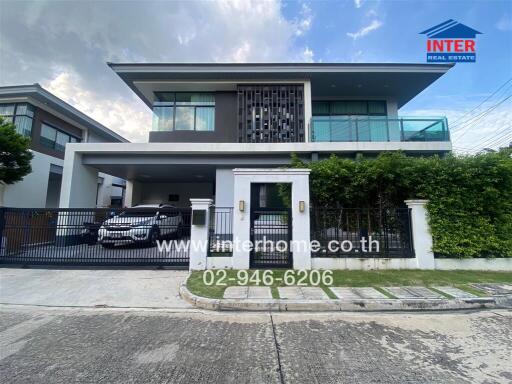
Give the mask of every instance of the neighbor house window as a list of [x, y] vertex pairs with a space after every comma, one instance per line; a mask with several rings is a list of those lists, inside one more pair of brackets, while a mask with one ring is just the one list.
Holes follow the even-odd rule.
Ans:
[[155, 93], [156, 100], [153, 104], [153, 131], [214, 131], [215, 127], [215, 95], [206, 93], [194, 93], [182, 92], [176, 93], [162, 92]]
[[345, 100], [341, 101], [313, 101], [313, 116], [384, 116], [387, 114], [386, 105], [386, 101], [348, 101]]
[[6, 120], [15, 124], [17, 132], [25, 136], [30, 137], [32, 132], [33, 119], [34, 115], [34, 108], [31, 104], [25, 103], [11, 103], [7, 104], [0, 104], [0, 115]]
[[41, 131], [40, 143], [45, 146], [52, 149], [63, 152], [65, 151], [65, 145], [68, 143], [75, 143], [80, 142], [80, 139], [62, 131], [49, 125], [42, 122]]

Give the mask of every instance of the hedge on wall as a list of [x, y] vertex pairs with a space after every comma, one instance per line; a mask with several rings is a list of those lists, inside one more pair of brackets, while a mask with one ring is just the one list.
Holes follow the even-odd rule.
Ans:
[[437, 256], [465, 258], [480, 257], [512, 257], [512, 150], [503, 150], [496, 153], [489, 153], [472, 156], [422, 157], [409, 157], [401, 153], [384, 153], [374, 159], [359, 157], [354, 160], [332, 156], [328, 159], [310, 163], [304, 163], [294, 156], [291, 163], [295, 167], [307, 167], [311, 169], [310, 181], [312, 202], [315, 206], [358, 207], [371, 207], [388, 208], [402, 206], [404, 200], [411, 198], [429, 199], [427, 208], [434, 241], [434, 251]]

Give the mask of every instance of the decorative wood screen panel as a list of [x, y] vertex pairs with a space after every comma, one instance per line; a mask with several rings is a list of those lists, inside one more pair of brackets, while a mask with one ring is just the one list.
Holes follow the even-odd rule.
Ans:
[[238, 114], [239, 142], [247, 142], [254, 143], [261, 142], [265, 143], [282, 142], [305, 142], [304, 101], [304, 87], [300, 84], [288, 84], [286, 85], [238, 85]]

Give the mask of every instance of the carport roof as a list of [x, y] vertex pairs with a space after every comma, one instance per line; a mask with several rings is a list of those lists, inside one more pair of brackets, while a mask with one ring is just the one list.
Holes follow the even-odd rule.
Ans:
[[409, 64], [385, 63], [231, 63], [107, 63], [135, 93], [151, 108], [153, 91], [166, 82], [229, 82], [234, 83], [255, 80], [263, 82], [268, 81], [296, 81], [311, 80], [312, 97], [328, 97], [332, 96], [353, 97], [392, 97], [396, 99], [400, 108], [450, 69], [455, 64]]

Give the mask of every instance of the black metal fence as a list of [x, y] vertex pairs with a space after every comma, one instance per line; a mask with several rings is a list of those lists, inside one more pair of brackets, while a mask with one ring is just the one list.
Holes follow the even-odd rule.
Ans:
[[189, 246], [191, 209], [177, 208], [79, 209], [40, 209], [0, 208], [0, 263], [21, 264], [100, 265], [128, 265], [188, 266], [189, 261]]
[[412, 239], [410, 212], [407, 208], [390, 210], [370, 209], [355, 209], [313, 208], [310, 215], [311, 225], [311, 241], [318, 241], [319, 247], [318, 252], [312, 252], [312, 257], [347, 257], [370, 258], [374, 257], [389, 258], [414, 258], [414, 249]]
[[210, 211], [209, 236], [208, 239], [208, 256], [232, 256], [233, 226], [233, 207], [212, 207]]

